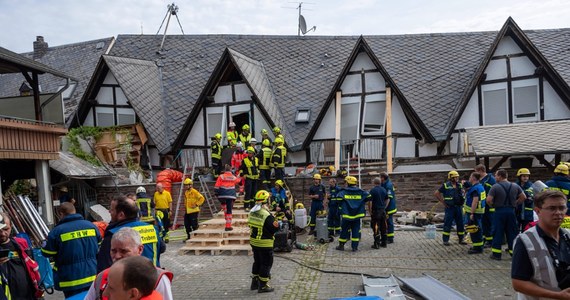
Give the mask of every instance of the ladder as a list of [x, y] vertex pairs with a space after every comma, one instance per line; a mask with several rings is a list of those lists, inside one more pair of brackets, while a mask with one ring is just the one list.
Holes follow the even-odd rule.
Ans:
[[198, 177], [200, 184], [200, 190], [201, 194], [205, 197], [206, 204], [207, 204], [210, 211], [212, 217], [216, 216], [215, 215], [218, 211], [212, 195], [211, 194], [209, 188], [205, 179], [203, 175], [198, 176]]

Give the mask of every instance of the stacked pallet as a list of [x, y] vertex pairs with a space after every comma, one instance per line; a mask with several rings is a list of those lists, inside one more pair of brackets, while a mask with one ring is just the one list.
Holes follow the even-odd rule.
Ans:
[[[191, 238], [185, 242], [186, 244], [179, 250], [179, 254], [189, 254], [200, 255], [206, 253], [210, 253], [210, 255], [222, 255], [227, 254], [234, 255], [240, 253], [252, 254], [251, 246], [249, 244], [249, 228], [247, 225], [247, 212], [241, 209], [233, 209], [232, 231], [225, 231], [225, 221], [223, 212], [220, 212], [211, 219], [201, 223], [199, 229], [191, 233]], [[233, 207], [242, 207], [243, 204], [235, 203]]]

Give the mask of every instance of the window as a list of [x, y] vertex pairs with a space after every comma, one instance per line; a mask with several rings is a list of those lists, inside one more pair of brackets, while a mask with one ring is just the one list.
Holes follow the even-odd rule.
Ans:
[[521, 86], [517, 87], [513, 82], [513, 123], [522, 122], [530, 122], [539, 120], [539, 111], [538, 88], [536, 85], [528, 86]]
[[484, 120], [484, 125], [491, 125], [508, 124], [507, 99], [506, 89], [497, 89], [495, 90], [491, 90], [483, 91], [483, 98]]
[[298, 109], [296, 113], [295, 122], [300, 123], [308, 123], [310, 119], [310, 109]]
[[350, 97], [341, 99], [343, 100], [341, 111], [341, 139], [344, 142], [355, 140], [358, 138], [358, 128], [360, 113], [360, 97]]
[[[378, 135], [383, 133], [383, 128], [385, 116], [385, 99], [378, 99], [378, 96], [385, 96], [383, 95], [374, 95], [372, 96], [367, 96], [365, 100], [363, 125], [362, 132], [363, 135]], [[370, 98], [376, 96], [376, 99]]]
[[103, 127], [114, 126], [114, 117], [112, 113], [97, 112], [97, 126]]
[[[483, 125], [497, 125], [510, 123], [509, 117], [509, 113], [512, 113], [512, 123], [531, 122], [540, 120], [540, 113], [538, 89], [538, 83], [537, 79], [531, 79], [527, 80], [516, 80], [512, 81], [512, 90], [508, 91], [506, 82], [502, 83], [489, 84], [481, 86], [483, 98]], [[509, 97], [508, 92], [511, 92], [510, 97], [512, 100], [512, 112], [509, 111], [508, 102]]]

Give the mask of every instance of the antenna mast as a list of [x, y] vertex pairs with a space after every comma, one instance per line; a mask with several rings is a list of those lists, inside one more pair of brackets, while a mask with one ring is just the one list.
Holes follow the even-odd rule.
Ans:
[[182, 27], [177, 14], [178, 10], [178, 6], [173, 2], [173, 3], [168, 5], [167, 8], [168, 8], [165, 16], [158, 30], [156, 36], [160, 31], [160, 30], [164, 24], [165, 19], [166, 20], [166, 24], [162, 40], [158, 51], [162, 51], [163, 47], [165, 41], [166, 35], [170, 20], [170, 19], [173, 14], [176, 18], [182, 33], [184, 36], [184, 31]]
[[[297, 10], [298, 8], [298, 36], [304, 35], [311, 31], [315, 31], [316, 30], [316, 26], [314, 26], [308, 30], [307, 31], [307, 27], [305, 19], [302, 15], [302, 8], [303, 2], [299, 2], [298, 5]], [[306, 3], [309, 4], [313, 4], [311, 3]]]

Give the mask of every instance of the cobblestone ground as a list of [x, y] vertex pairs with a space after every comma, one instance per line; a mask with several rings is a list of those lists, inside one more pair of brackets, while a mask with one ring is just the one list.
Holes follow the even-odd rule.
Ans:
[[[260, 294], [249, 290], [251, 266], [254, 258], [245, 254], [232, 256], [188, 255], [178, 255], [177, 250], [182, 246], [182, 242], [171, 242], [166, 253], [161, 257], [163, 266], [174, 272], [173, 292], [175, 299], [322, 299], [354, 296], [363, 289], [361, 276], [325, 273], [299, 265], [292, 260], [308, 266], [328, 271], [362, 273], [380, 276], [392, 274], [402, 277], [417, 277], [423, 274], [428, 274], [454, 289], [473, 299], [514, 299], [514, 294], [510, 282], [510, 258], [508, 254], [503, 256], [502, 262], [489, 259], [490, 250], [486, 249], [483, 255], [467, 255], [468, 245], [457, 245], [457, 239], [452, 239], [452, 246], [442, 246], [441, 233], [438, 232], [436, 239], [426, 239], [423, 231], [397, 231], [395, 242], [385, 249], [375, 250], [370, 248], [372, 241], [371, 230], [363, 227], [362, 238], [358, 252], [352, 252], [347, 244], [349, 250], [342, 252], [334, 249], [338, 242], [323, 245], [317, 244], [314, 251], [295, 250], [290, 253], [277, 253], [274, 261], [271, 284], [275, 289], [274, 293]], [[58, 293], [45, 299], [62, 299], [62, 294]], [[305, 234], [298, 239], [306, 239]]]

